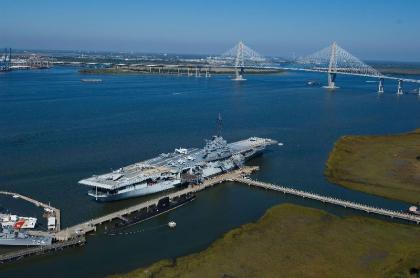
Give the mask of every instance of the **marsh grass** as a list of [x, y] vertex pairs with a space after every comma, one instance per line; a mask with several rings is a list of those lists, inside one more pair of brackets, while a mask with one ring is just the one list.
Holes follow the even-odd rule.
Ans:
[[387, 198], [399, 200], [415, 204], [420, 203], [420, 128], [414, 132], [400, 135], [380, 136], [345, 136], [338, 140], [329, 156], [325, 172], [326, 177], [332, 182], [339, 184], [348, 188], [382, 196]]
[[321, 210], [286, 204], [272, 207], [258, 222], [244, 225], [227, 233], [220, 239], [216, 241], [207, 249], [199, 253], [172, 260], [163, 260], [148, 267], [139, 269], [124, 275], [116, 275], [115, 277], [131, 278], [136, 277], [414, 277], [420, 267], [420, 227], [393, 223], [366, 217], [350, 217], [340, 218]]

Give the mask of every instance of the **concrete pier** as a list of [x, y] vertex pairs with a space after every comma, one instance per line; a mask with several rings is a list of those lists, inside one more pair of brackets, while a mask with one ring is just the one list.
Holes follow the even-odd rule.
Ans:
[[335, 85], [336, 75], [338, 75], [334, 72], [328, 72], [328, 85], [326, 86], [324, 86], [324, 88], [332, 90], [337, 89], [339, 88]]
[[16, 261], [26, 257], [28, 257], [36, 255], [40, 255], [57, 251], [67, 248], [75, 246], [80, 246], [84, 245], [86, 241], [84, 237], [78, 237], [72, 239], [68, 241], [54, 243], [50, 245], [46, 246], [39, 246], [23, 249], [18, 250], [11, 252], [0, 254], [0, 263], [6, 263]]
[[[335, 205], [369, 213], [420, 224], [420, 215], [413, 214], [381, 208], [355, 202], [322, 195], [279, 185], [253, 180], [247, 177], [252, 173], [260, 169], [254, 165], [254, 167], [245, 166], [234, 171], [222, 174], [206, 180], [202, 184], [193, 185], [181, 190], [170, 192], [166, 196], [161, 196], [109, 214], [93, 219], [84, 222], [53, 233], [49, 233], [42, 231], [31, 231], [40, 235], [50, 234], [57, 242], [49, 246], [40, 246], [0, 255], [0, 263], [13, 261], [24, 257], [52, 252], [62, 249], [66, 247], [81, 245], [85, 243], [85, 235], [90, 232], [96, 231], [97, 226], [107, 222], [119, 219], [126, 219], [126, 216], [132, 213], [158, 205], [159, 200], [165, 197], [172, 199], [188, 194], [194, 193], [227, 181], [236, 182], [255, 187], [279, 192]], [[57, 209], [25, 196], [9, 192], [2, 191], [0, 194], [13, 195], [31, 202], [39, 206], [43, 206], [51, 209], [58, 210]]]
[[402, 95], [403, 93], [403, 86], [402, 88], [403, 84], [403, 80], [399, 79], [398, 81], [397, 90], [397, 95]]
[[236, 67], [235, 70], [235, 78], [231, 79], [234, 81], [245, 81], [247, 80], [243, 77], [244, 75], [244, 67], [239, 67], [241, 68]]
[[380, 94], [384, 93], [384, 79], [382, 78], [379, 79], [378, 88], [378, 93]]
[[106, 222], [121, 218], [137, 211], [157, 205], [159, 200], [164, 197], [168, 197], [171, 199], [190, 193], [194, 193], [223, 182], [229, 181], [233, 181], [248, 185], [293, 195], [332, 204], [339, 205], [344, 207], [375, 214], [386, 216], [393, 218], [404, 220], [420, 224], [420, 215], [417, 215], [389, 210], [349, 201], [298, 190], [290, 187], [281, 186], [252, 180], [245, 177], [258, 170], [258, 167], [250, 167], [246, 166], [237, 170], [211, 178], [198, 185], [193, 185], [187, 188], [167, 194], [127, 208], [90, 220], [62, 230], [54, 234], [55, 239], [64, 241], [96, 230], [97, 226]]
[[56, 231], [60, 231], [61, 221], [61, 215], [60, 210], [56, 208], [42, 202], [36, 200], [27, 196], [25, 196], [21, 194], [7, 191], [0, 191], [0, 194], [10, 196], [17, 199], [21, 199], [23, 200], [31, 203], [38, 207], [42, 207], [42, 208], [51, 210], [53, 213], [56, 219]]
[[[252, 180], [245, 177], [258, 170], [258, 167], [252, 167], [246, 166], [234, 171], [222, 174], [206, 180], [202, 183], [197, 185], [191, 185], [184, 189], [168, 193], [167, 195], [158, 197], [112, 213], [60, 230], [58, 224], [57, 229], [54, 233], [50, 233], [57, 240], [62, 241], [66, 241], [86, 234], [95, 231], [98, 225], [117, 219], [124, 219], [126, 215], [151, 207], [156, 206], [162, 197], [168, 197], [172, 199], [186, 194], [198, 192], [214, 185], [228, 181], [234, 181], [252, 186], [280, 192], [332, 204], [380, 215], [387, 216], [420, 224], [420, 215], [417, 215], [380, 208], [354, 202], [321, 195], [303, 191], [288, 187]], [[0, 191], [0, 194], [11, 195], [28, 201], [40, 206], [53, 210], [56, 214], [58, 223], [60, 218], [60, 211], [57, 209], [28, 197], [18, 194], [10, 192]], [[39, 231], [44, 236], [47, 232]]]
[[117, 219], [149, 207], [157, 205], [159, 200], [165, 197], [169, 197], [171, 199], [190, 193], [194, 193], [223, 182], [228, 181], [232, 181], [239, 177], [248, 175], [260, 168], [256, 167], [244, 167], [234, 171], [217, 176], [206, 180], [202, 183], [198, 185], [193, 185], [181, 190], [170, 193], [165, 196], [161, 196], [115, 212], [66, 228], [54, 234], [55, 239], [61, 241], [65, 241], [75, 237], [81, 236], [87, 233], [95, 231], [98, 225]]

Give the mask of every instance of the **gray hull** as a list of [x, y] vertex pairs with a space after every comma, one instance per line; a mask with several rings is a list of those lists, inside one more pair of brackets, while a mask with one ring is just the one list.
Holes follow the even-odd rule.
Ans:
[[116, 201], [131, 198], [139, 197], [151, 194], [157, 193], [163, 191], [172, 189], [176, 187], [175, 185], [168, 184], [164, 185], [157, 185], [130, 191], [128, 192], [116, 194], [112, 194], [99, 196], [95, 196], [94, 191], [90, 192], [93, 194], [88, 193], [93, 199], [97, 201], [104, 202]]
[[31, 237], [29, 238], [16, 238], [0, 239], [0, 245], [11, 246], [42, 246], [51, 245], [52, 241], [52, 237]]

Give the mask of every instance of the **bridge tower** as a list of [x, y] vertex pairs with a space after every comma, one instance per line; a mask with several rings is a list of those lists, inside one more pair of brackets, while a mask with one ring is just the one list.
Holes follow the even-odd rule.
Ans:
[[402, 95], [403, 93], [403, 89], [402, 84], [403, 86], [403, 82], [400, 78], [398, 81], [397, 91], [397, 95]]
[[232, 80], [237, 81], [243, 81], [247, 80], [243, 78], [244, 70], [244, 43], [241, 41], [238, 43], [236, 56], [235, 63], [235, 78]]
[[[328, 84], [323, 88], [332, 89], [338, 88], [335, 83], [336, 75], [341, 74], [354, 75], [359, 76], [374, 77], [379, 79], [384, 77], [381, 73], [365, 63], [342, 48], [335, 42], [328, 46], [307, 56], [299, 58], [296, 62], [299, 64], [300, 70], [303, 70], [317, 72], [325, 72], [328, 76]], [[379, 93], [381, 91], [378, 87]]]
[[383, 92], [384, 94], [384, 78], [380, 78], [379, 80], [378, 87], [378, 93], [382, 94]]
[[235, 78], [234, 78], [231, 80], [238, 81], [244, 81], [247, 79], [243, 78], [244, 72], [244, 68], [242, 67], [240, 68], [236, 68], [235, 71]]
[[207, 78], [211, 77], [210, 70], [209, 66], [207, 69], [206, 67], [205, 77]]
[[221, 60], [225, 62], [223, 66], [233, 67], [235, 71], [235, 78], [232, 79], [235, 81], [242, 81], [247, 80], [243, 78], [245, 67], [254, 67], [259, 68], [267, 66], [267, 59], [262, 56], [254, 50], [248, 47], [242, 40], [233, 47], [221, 55]]
[[337, 44], [338, 43], [334, 42], [331, 47], [331, 51], [330, 56], [328, 71], [328, 85], [324, 88], [335, 90], [333, 89], [339, 88], [335, 86], [335, 81], [337, 73]]

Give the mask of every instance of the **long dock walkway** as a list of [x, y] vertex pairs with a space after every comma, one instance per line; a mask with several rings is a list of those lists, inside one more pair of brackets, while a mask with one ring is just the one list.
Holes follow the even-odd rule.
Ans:
[[96, 227], [101, 224], [107, 222], [120, 218], [135, 212], [158, 204], [158, 201], [164, 197], [168, 197], [172, 199], [183, 195], [200, 191], [219, 183], [227, 181], [232, 181], [239, 177], [248, 175], [260, 168], [258, 167], [244, 167], [237, 170], [214, 177], [204, 181], [202, 184], [194, 185], [184, 189], [167, 194], [169, 195], [159, 197], [112, 213], [75, 225], [62, 230], [54, 234], [56, 240], [64, 241], [96, 230]]
[[31, 203], [38, 207], [44, 207], [42, 208], [47, 209], [51, 210], [56, 218], [56, 231], [60, 231], [61, 217], [60, 210], [56, 208], [27, 196], [18, 193], [6, 191], [0, 191], [0, 194], [5, 195], [11, 196], [14, 198], [23, 200]]
[[420, 223], [420, 215], [418, 215], [391, 210], [367, 205], [350, 201], [340, 199], [321, 195], [291, 188], [264, 182], [256, 181], [248, 178], [240, 177], [235, 177], [234, 181], [248, 185], [265, 189], [277, 191], [287, 194], [319, 201], [357, 210], [398, 219], [409, 221], [418, 224]]
[[[174, 198], [180, 197], [186, 194], [194, 193], [223, 182], [230, 181], [236, 182], [256, 187], [310, 199], [370, 213], [408, 221], [420, 224], [420, 215], [411, 214], [367, 205], [359, 203], [318, 194], [279, 185], [249, 179], [247, 176], [259, 169], [259, 167], [250, 167], [246, 166], [237, 170], [214, 177], [206, 180], [202, 183], [197, 185], [193, 185], [179, 191], [171, 192], [164, 196], [161, 196], [109, 214], [93, 219], [84, 222], [50, 234], [58, 241], [49, 246], [40, 246], [0, 255], [0, 263], [10, 262], [24, 257], [51, 252], [72, 246], [83, 245], [85, 242], [85, 235], [90, 232], [95, 231], [98, 225], [117, 219], [122, 219], [129, 214], [158, 205], [159, 200], [165, 197]], [[33, 203], [38, 206], [42, 206], [53, 210], [60, 215], [59, 210], [28, 197], [16, 193], [0, 191], [0, 194], [12, 195]], [[33, 232], [48, 233], [41, 231], [35, 231]]]
[[5, 263], [15, 261], [26, 257], [48, 253], [74, 246], [79, 246], [84, 245], [86, 241], [84, 237], [78, 237], [67, 241], [59, 242], [46, 246], [39, 246], [22, 249], [4, 254], [0, 254], [0, 263]]

